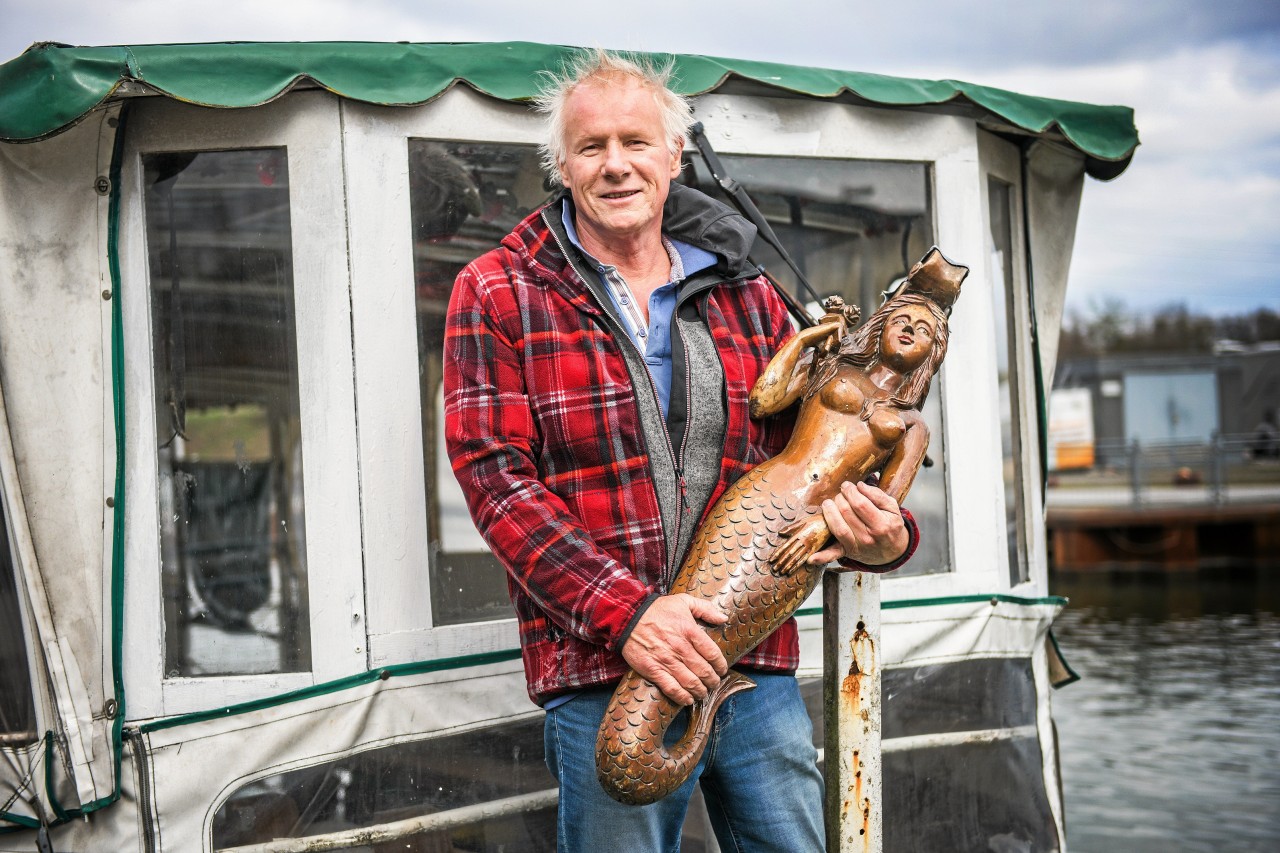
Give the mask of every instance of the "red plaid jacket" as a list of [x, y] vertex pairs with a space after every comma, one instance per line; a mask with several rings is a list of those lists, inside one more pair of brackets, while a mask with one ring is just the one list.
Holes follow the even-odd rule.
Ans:
[[[618, 344], [599, 319], [602, 312], [537, 211], [521, 223], [500, 245], [465, 268], [457, 278], [445, 323], [445, 442], [475, 524], [507, 571], [509, 590], [517, 613], [529, 695], [540, 704], [560, 692], [613, 683], [629, 670], [619, 650], [636, 610], [652, 593], [664, 591], [665, 543], [657, 497], [630, 377]], [[762, 278], [719, 282], [708, 294], [705, 315], [723, 364], [727, 398], [727, 428], [718, 481], [709, 506], [743, 473], [783, 448], [793, 419], [781, 416], [753, 422], [748, 416], [748, 393], [776, 350], [791, 333], [784, 304]], [[792, 619], [740, 662], [746, 667], [772, 671], [794, 671], [798, 663], [798, 631]]]

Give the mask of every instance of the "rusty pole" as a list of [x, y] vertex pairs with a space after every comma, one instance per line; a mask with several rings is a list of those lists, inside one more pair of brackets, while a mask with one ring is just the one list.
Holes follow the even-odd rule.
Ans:
[[825, 816], [828, 853], [882, 853], [883, 830], [881, 764], [880, 579], [876, 574], [828, 572], [824, 580], [824, 692]]

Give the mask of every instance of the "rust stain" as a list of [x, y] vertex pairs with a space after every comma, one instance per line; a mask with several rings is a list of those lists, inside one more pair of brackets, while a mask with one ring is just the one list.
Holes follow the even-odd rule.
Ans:
[[841, 692], [855, 708], [859, 702], [861, 683], [861, 676], [852, 672], [842, 680]]
[[[878, 666], [876, 642], [863, 622], [858, 622], [849, 647], [851, 659], [847, 675], [842, 678], [840, 688], [841, 714], [843, 719], [860, 719], [868, 730], [873, 726], [874, 707], [862, 707], [863, 693], [867, 695], [869, 705], [873, 705], [875, 682], [866, 682], [867, 678], [878, 678]], [[849, 767], [850, 775], [848, 790], [854, 796], [841, 802], [840, 824], [848, 834], [845, 843], [852, 845], [855, 840], [861, 839], [860, 849], [870, 850], [872, 843], [872, 803], [864, 788], [863, 769], [859, 750], [853, 750]], [[854, 807], [862, 811], [860, 825], [851, 812]], [[856, 836], [852, 833], [855, 825], [859, 826]]]
[[876, 647], [874, 639], [867, 630], [864, 623], [859, 622], [851, 642], [851, 654], [852, 660], [850, 671], [865, 675], [873, 673], [876, 668]]
[[870, 798], [865, 798], [864, 802], [862, 826], [860, 830], [860, 834], [863, 840], [864, 849], [870, 849], [871, 839], [870, 827], [871, 821], [871, 811]]
[[862, 790], [863, 782], [861, 765], [859, 752], [855, 750], [851, 764], [851, 769], [854, 775], [854, 780], [855, 799], [860, 800], [864, 799]]
[[[858, 713], [862, 689], [862, 680], [875, 671], [876, 661], [875, 642], [867, 630], [864, 623], [859, 622], [850, 644], [851, 660], [848, 674], [842, 679], [841, 692], [853, 713]], [[865, 720], [867, 712], [863, 711], [861, 715]]]
[[[841, 811], [840, 822], [841, 826], [847, 825], [849, 814], [855, 803], [869, 803], [868, 799], [863, 796], [861, 759], [859, 750], [853, 750], [851, 755], [850, 768], [853, 775], [854, 783], [848, 786], [853, 795], [852, 800], [844, 799], [841, 804]], [[868, 818], [864, 807], [864, 826]]]

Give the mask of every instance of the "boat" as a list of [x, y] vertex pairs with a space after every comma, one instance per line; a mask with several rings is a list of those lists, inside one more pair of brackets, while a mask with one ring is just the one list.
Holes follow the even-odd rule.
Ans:
[[[78, 47], [42, 42], [0, 67], [0, 486], [4, 515], [0, 577], [0, 850], [222, 851], [555, 849], [555, 787], [542, 761], [542, 712], [527, 698], [505, 576], [471, 524], [441, 447], [441, 342], [444, 310], [455, 273], [550, 196], [535, 150], [542, 128], [529, 103], [542, 72], [558, 67], [575, 49], [546, 44], [246, 43]], [[876, 633], [830, 640], [877, 678], [865, 704], [877, 733], [875, 760], [838, 807], [862, 824], [866, 849], [1066, 850], [1051, 703], [1053, 685], [1072, 679], [1050, 632], [1064, 601], [1049, 591], [1044, 522], [1045, 415], [1083, 183], [1120, 176], [1139, 144], [1131, 110], [1022, 95], [979, 85], [691, 55], [652, 56], [670, 62], [729, 178], [744, 189], [801, 274], [763, 242], [755, 258], [803, 303], [800, 275], [822, 296], [836, 294], [870, 312], [931, 244], [973, 269], [953, 316], [950, 355], [925, 409], [934, 445], [908, 500], [924, 542], [908, 566], [876, 582]], [[834, 608], [818, 594], [800, 610], [803, 691], [824, 744], [824, 624]], [[691, 143], [681, 180], [716, 195], [723, 185]], [[702, 805], [695, 801], [686, 824], [685, 850], [716, 850]]]

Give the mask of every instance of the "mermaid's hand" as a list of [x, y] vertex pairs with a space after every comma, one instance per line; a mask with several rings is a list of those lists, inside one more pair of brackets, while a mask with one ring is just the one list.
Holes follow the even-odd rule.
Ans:
[[779, 531], [786, 541], [773, 552], [770, 562], [775, 573], [782, 575], [790, 575], [807, 562], [812, 555], [818, 552], [830, 537], [830, 531], [823, 516], [819, 515], [800, 520]]
[[892, 563], [904, 553], [909, 544], [910, 537], [897, 502], [880, 489], [867, 483], [855, 483], [844, 482], [839, 494], [832, 499], [823, 502], [821, 517], [825, 519], [833, 539], [829, 547], [809, 558], [811, 564], [822, 565], [842, 557], [859, 562], [866, 566], [877, 566]]

